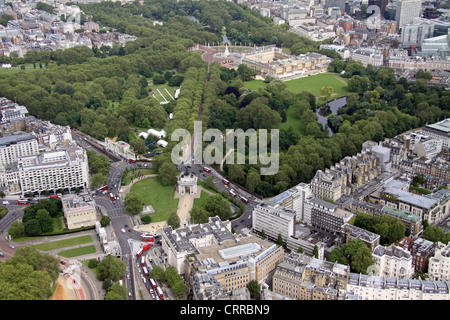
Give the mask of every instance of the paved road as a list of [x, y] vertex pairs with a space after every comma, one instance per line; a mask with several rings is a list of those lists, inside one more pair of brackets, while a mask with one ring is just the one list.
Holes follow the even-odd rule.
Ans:
[[195, 175], [201, 180], [205, 180], [208, 176], [212, 176], [214, 180], [214, 183], [219, 191], [220, 192], [222, 191], [229, 192], [231, 188], [238, 194], [242, 195], [248, 199], [248, 204], [245, 204], [245, 208], [244, 212], [241, 217], [231, 221], [234, 229], [236, 233], [241, 233], [243, 229], [251, 229], [252, 223], [252, 214], [253, 208], [262, 201], [256, 198], [255, 198], [242, 189], [236, 184], [231, 182], [229, 187], [222, 183], [223, 177], [219, 173], [215, 172], [207, 173], [203, 171], [203, 166], [198, 164], [193, 164], [187, 167], [179, 166], [179, 170], [186, 171]]

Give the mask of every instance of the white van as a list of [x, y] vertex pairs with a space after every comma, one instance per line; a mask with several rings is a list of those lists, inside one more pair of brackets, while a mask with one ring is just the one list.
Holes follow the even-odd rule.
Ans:
[[5, 200], [7, 201], [3, 201], [2, 204], [5, 205], [9, 205], [10, 204], [9, 201]]

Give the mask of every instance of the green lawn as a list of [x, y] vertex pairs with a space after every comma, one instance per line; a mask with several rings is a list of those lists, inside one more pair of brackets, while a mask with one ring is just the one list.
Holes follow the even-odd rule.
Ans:
[[96, 250], [94, 245], [88, 245], [90, 246], [86, 246], [78, 248], [61, 251], [58, 254], [58, 255], [66, 258], [70, 258], [88, 254], [96, 253]]
[[204, 208], [208, 199], [210, 196], [211, 195], [207, 193], [203, 191], [202, 190], [200, 197], [201, 198], [195, 198], [194, 201], [193, 205], [196, 206], [198, 206]]
[[61, 240], [48, 242], [40, 244], [34, 245], [35, 248], [43, 251], [47, 251], [68, 247], [83, 244], [89, 243], [93, 241], [91, 236], [89, 235], [85, 235], [87, 236], [84, 236], [72, 238]]
[[303, 125], [300, 119], [300, 114], [299, 116], [298, 111], [293, 108], [289, 107], [287, 111], [286, 118], [286, 122], [284, 122], [280, 123], [279, 128], [282, 129], [288, 129], [292, 126], [293, 130], [299, 134], [303, 136], [305, 133], [303, 129]]
[[173, 100], [170, 96], [166, 91], [165, 89], [173, 96], [171, 97], [175, 97], [175, 92], [178, 87], [171, 87], [166, 83], [167, 84], [151, 85], [148, 86], [148, 90], [150, 95], [154, 94], [154, 97], [160, 102], [164, 102], [165, 100], [161, 96], [157, 89], [160, 91], [167, 101], [171, 101]]
[[[337, 74], [333, 73], [320, 73], [322, 74], [312, 75], [312, 76], [295, 79], [283, 82], [292, 93], [296, 94], [302, 91], [306, 91], [310, 92], [317, 97], [321, 96], [320, 95], [320, 88], [328, 85], [333, 87], [335, 93], [331, 98], [334, 99], [346, 95], [348, 92], [347, 84], [347, 80], [343, 78]], [[253, 80], [244, 82], [245, 87], [251, 90], [257, 90], [260, 88], [265, 88], [267, 84], [262, 80]]]
[[169, 217], [171, 212], [176, 212], [177, 210], [179, 199], [174, 199], [174, 186], [165, 186], [161, 184], [158, 177], [154, 177], [150, 178], [147, 178], [137, 182], [130, 188], [130, 193], [135, 193], [140, 195], [143, 200], [144, 205], [152, 205], [155, 212], [150, 215], [153, 222], [166, 221]]
[[138, 169], [133, 172], [134, 171], [129, 171], [122, 179], [122, 185], [127, 185], [134, 179], [140, 175], [142, 176], [145, 175], [155, 174], [157, 173], [155, 169]]
[[[305, 91], [310, 92], [316, 96], [318, 106], [326, 102], [324, 99], [320, 98], [320, 88], [328, 85], [333, 87], [334, 93], [330, 99], [331, 100], [344, 96], [348, 93], [347, 80], [334, 73], [324, 73], [316, 75], [287, 81], [284, 82], [290, 91], [295, 94]], [[301, 121], [297, 111], [292, 108], [288, 108], [287, 113], [287, 121], [280, 124], [280, 128], [288, 129], [291, 125], [295, 132], [299, 133], [300, 135], [304, 135], [304, 131], [302, 127]], [[245, 87], [251, 90], [257, 90], [260, 88], [264, 88], [267, 84], [262, 80], [253, 80], [251, 81], [244, 82]]]

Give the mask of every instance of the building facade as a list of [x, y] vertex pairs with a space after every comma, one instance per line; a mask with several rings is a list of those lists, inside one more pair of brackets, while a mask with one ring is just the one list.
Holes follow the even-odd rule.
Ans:
[[438, 242], [435, 248], [434, 256], [429, 259], [429, 269], [428, 271], [429, 277], [435, 281], [450, 281], [450, 244], [446, 244]]
[[277, 241], [280, 234], [284, 243], [285, 243], [290, 236], [294, 235], [295, 231], [296, 212], [290, 209], [285, 208], [271, 201], [267, 200], [254, 207], [252, 215], [252, 230], [258, 234], [264, 233], [270, 241]]
[[386, 247], [380, 245], [373, 250], [372, 256], [375, 261], [375, 266], [377, 271], [375, 275], [383, 277], [397, 278], [402, 279], [411, 279], [414, 274], [414, 268], [412, 262], [412, 256], [410, 252], [400, 247], [393, 245]]
[[19, 174], [22, 196], [27, 193], [32, 193], [36, 192], [41, 193], [47, 191], [55, 191], [61, 189], [74, 190], [78, 188], [86, 190], [90, 187], [89, 169], [86, 151], [82, 148], [71, 146], [62, 150], [47, 152], [36, 155], [22, 157], [18, 159], [17, 167]]
[[64, 216], [66, 220], [68, 230], [69, 229], [73, 229], [94, 226], [97, 219], [95, 204], [95, 202], [87, 195], [83, 196], [75, 196], [65, 197], [61, 199], [63, 210]]

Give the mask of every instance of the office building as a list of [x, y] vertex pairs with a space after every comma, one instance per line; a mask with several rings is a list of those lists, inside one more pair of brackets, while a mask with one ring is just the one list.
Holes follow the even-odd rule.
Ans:
[[421, 9], [421, 0], [400, 0], [395, 3], [397, 4], [396, 11], [395, 19], [397, 23], [399, 29], [409, 23], [413, 22], [414, 18], [420, 17]]
[[284, 255], [284, 251], [282, 247], [254, 236], [246, 236], [248, 237], [235, 238], [211, 245], [199, 247], [190, 259], [193, 260], [192, 269], [192, 274], [207, 275], [213, 278], [227, 292], [246, 287], [250, 281], [256, 281], [261, 284], [267, 280], [269, 276], [276, 267], [283, 259]]
[[338, 234], [341, 232], [341, 228], [344, 224], [348, 223], [353, 216], [351, 212], [341, 209], [337, 205], [327, 201], [317, 198], [313, 197], [307, 200], [307, 204], [310, 208], [311, 216], [311, 225], [317, 228], [334, 234]]
[[[234, 238], [231, 232], [231, 221], [222, 221], [217, 217], [210, 217], [208, 223], [192, 225], [174, 230], [169, 226], [163, 228], [161, 233], [162, 241], [162, 249], [167, 257], [166, 259], [168, 264], [175, 267], [179, 274], [190, 274], [191, 260], [186, 259], [189, 255], [196, 251], [199, 247], [211, 245], [224, 242], [226, 240], [230, 240]], [[189, 264], [185, 262], [189, 260]]]
[[288, 209], [267, 199], [255, 207], [252, 214], [252, 230], [258, 234], [264, 233], [270, 241], [277, 241], [279, 236], [280, 234], [285, 244], [287, 239], [295, 233], [296, 212], [294, 210]]
[[441, 139], [443, 148], [449, 149], [450, 147], [450, 119], [446, 119], [436, 123], [427, 125], [424, 126], [421, 131], [425, 134], [430, 136], [434, 138]]
[[273, 276], [272, 284], [273, 292], [297, 300], [337, 300], [340, 296], [344, 294], [349, 274], [349, 270], [348, 266], [310, 257], [302, 254], [292, 253], [285, 256], [283, 260], [277, 267]]
[[416, 18], [411, 23], [404, 25], [401, 31], [401, 46], [405, 48], [412, 46], [419, 46], [423, 40], [433, 37], [434, 29], [434, 23], [426, 19]]
[[296, 222], [305, 222], [304, 215], [304, 204], [307, 198], [311, 196], [311, 190], [309, 184], [301, 183], [287, 190], [272, 198], [271, 201], [281, 206], [296, 212]]

